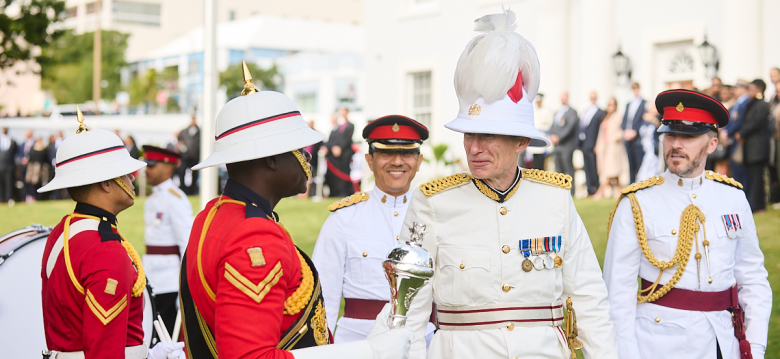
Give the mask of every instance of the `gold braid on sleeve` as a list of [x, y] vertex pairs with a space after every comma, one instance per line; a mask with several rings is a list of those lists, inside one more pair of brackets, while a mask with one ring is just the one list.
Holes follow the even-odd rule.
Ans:
[[437, 193], [441, 192], [451, 187], [457, 186], [470, 181], [473, 177], [466, 173], [461, 173], [459, 174], [451, 175], [443, 178], [427, 182], [420, 185], [419, 187], [425, 196], [430, 196]]

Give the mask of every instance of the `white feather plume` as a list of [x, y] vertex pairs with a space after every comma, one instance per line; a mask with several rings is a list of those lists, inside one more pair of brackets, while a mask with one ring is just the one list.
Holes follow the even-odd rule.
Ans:
[[514, 32], [517, 26], [515, 13], [509, 9], [500, 14], [487, 15], [475, 20], [475, 31], [481, 32], [468, 43], [458, 62], [454, 79], [456, 91], [462, 102], [470, 104], [482, 97], [486, 103], [492, 103], [505, 97], [510, 88], [514, 85], [520, 70], [522, 74], [524, 86], [527, 95], [523, 99], [531, 102], [538, 92], [540, 77], [540, 65], [535, 49], [532, 44], [520, 35]]

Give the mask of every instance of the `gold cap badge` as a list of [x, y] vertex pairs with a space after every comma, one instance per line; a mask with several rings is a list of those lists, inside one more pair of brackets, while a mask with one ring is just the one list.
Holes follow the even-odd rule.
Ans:
[[78, 134], [91, 130], [84, 123], [84, 118], [82, 113], [80, 110], [79, 106], [77, 104], [77, 119], [79, 123], [79, 126], [76, 132]]
[[262, 266], [266, 264], [266, 262], [262, 252], [262, 248], [258, 247], [248, 248], [247, 253], [249, 254], [252, 268], [253, 267]]
[[246, 64], [244, 60], [242, 60], [243, 79], [245, 83], [244, 88], [241, 93], [241, 97], [242, 96], [250, 95], [259, 92], [251, 81], [252, 77]]
[[468, 114], [471, 115], [476, 116], [480, 115], [481, 111], [481, 106], [477, 104], [473, 104], [469, 109]]
[[676, 107], [676, 110], [679, 112], [683, 112], [684, 108], [683, 104], [680, 101]]
[[400, 128], [398, 124], [396, 122], [392, 127], [392, 131], [395, 132], [399, 132], [400, 130]]

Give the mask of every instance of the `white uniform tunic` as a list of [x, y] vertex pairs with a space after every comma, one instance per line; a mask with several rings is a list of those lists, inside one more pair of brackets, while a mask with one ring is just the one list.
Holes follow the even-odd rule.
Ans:
[[[145, 244], [149, 246], [178, 246], [180, 255], [184, 254], [193, 222], [192, 212], [192, 206], [185, 194], [169, 179], [152, 188], [152, 193], [147, 199], [144, 206], [145, 231], [144, 236]], [[181, 260], [178, 255], [153, 255], [145, 254], [143, 258], [143, 264], [150, 285], [155, 293], [164, 293], [179, 292], [179, 275]]]
[[[661, 174], [665, 182], [636, 192], [636, 196], [642, 211], [649, 246], [658, 261], [670, 261], [676, 249], [681, 216], [684, 209], [692, 204], [698, 207], [705, 216], [704, 228], [709, 242], [710, 269], [713, 281], [709, 283], [705, 252], [702, 244], [704, 232], [699, 230], [698, 252], [702, 255], [700, 271], [697, 276], [695, 240], [685, 272], [674, 287], [697, 291], [701, 284], [701, 291], [714, 292], [726, 290], [738, 283], [739, 302], [745, 313], [746, 338], [751, 344], [753, 359], [764, 358], [772, 299], [772, 295], [750, 208], [743, 191], [700, 176], [682, 179], [668, 171]], [[649, 303], [637, 304], [637, 276], [653, 283], [658, 278], [659, 269], [650, 264], [641, 251], [637, 237], [635, 224], [629, 200], [625, 198], [620, 203], [612, 222], [604, 265], [604, 277], [608, 287], [612, 321], [616, 328], [621, 358], [716, 358], [716, 340], [724, 358], [739, 359], [738, 342], [735, 337], [730, 311], [704, 312], [680, 310]], [[730, 239], [722, 215], [739, 215], [742, 228], [742, 236]], [[676, 266], [663, 272], [658, 285], [667, 283], [676, 270]]]
[[[612, 359], [618, 357], [614, 331], [609, 319], [607, 294], [597, 259], [585, 228], [575, 208], [569, 191], [560, 187], [523, 178], [519, 180], [517, 192], [502, 204], [488, 198], [470, 181], [428, 196], [416, 189], [403, 227], [412, 226], [413, 221], [427, 226], [422, 245], [433, 257], [435, 273], [431, 281], [420, 289], [412, 305], [406, 325], [416, 330], [409, 358], [425, 358], [422, 324], [427, 321], [432, 297], [441, 311], [443, 307], [472, 307], [476, 310], [487, 307], [520, 307], [532, 303], [564, 301], [570, 295], [576, 312], [580, 340], [584, 345], [583, 351], [586, 358]], [[428, 358], [569, 358], [562, 328], [549, 326], [526, 327], [519, 323], [483, 330], [438, 330], [428, 348]], [[558, 254], [564, 260], [561, 268], [525, 271], [521, 268], [524, 257], [519, 248], [519, 240], [549, 236], [562, 236], [562, 249]], [[409, 231], [402, 231], [401, 240], [409, 240]], [[507, 254], [501, 249], [509, 245]]]
[[[375, 321], [342, 317], [338, 319], [341, 298], [351, 298], [390, 301], [390, 289], [383, 270], [382, 263], [392, 248], [398, 244], [397, 239], [402, 231], [402, 223], [412, 197], [412, 190], [403, 195], [394, 197], [381, 191], [377, 186], [369, 194], [368, 200], [337, 210], [330, 215], [322, 227], [314, 249], [312, 259], [318, 271], [322, 284], [327, 320], [330, 330], [335, 331], [334, 342], [341, 343], [365, 339]], [[433, 332], [433, 324], [428, 331]]]

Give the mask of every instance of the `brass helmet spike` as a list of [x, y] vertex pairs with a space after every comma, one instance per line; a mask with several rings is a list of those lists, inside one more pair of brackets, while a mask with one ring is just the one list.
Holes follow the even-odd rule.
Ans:
[[77, 119], [79, 123], [79, 126], [76, 132], [78, 134], [91, 130], [84, 124], [84, 120], [83, 115], [80, 109], [77, 104]]
[[250, 95], [260, 91], [254, 86], [254, 85], [251, 81], [252, 77], [247, 66], [246, 62], [242, 59], [243, 79], [245, 84], [243, 89], [241, 93], [241, 97], [242, 96]]

